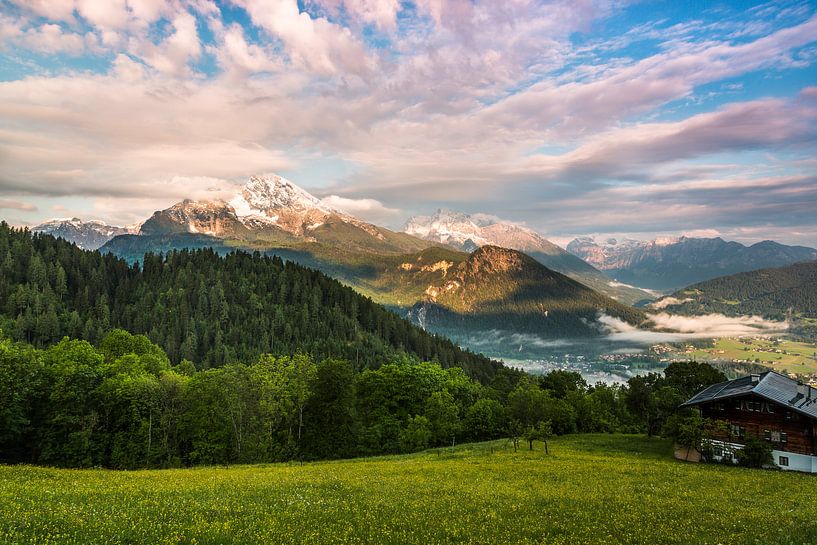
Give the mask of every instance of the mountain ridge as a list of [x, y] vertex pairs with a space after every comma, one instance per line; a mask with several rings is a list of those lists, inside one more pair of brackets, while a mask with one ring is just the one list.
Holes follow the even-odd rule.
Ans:
[[647, 288], [668, 291], [722, 276], [766, 268], [786, 265], [802, 261], [817, 260], [817, 249], [801, 246], [790, 246], [767, 240], [747, 246], [734, 241], [727, 241], [721, 238], [669, 237], [646, 241], [609, 239], [599, 242], [591, 237], [573, 239], [567, 246], [567, 250], [592, 264], [612, 277], [623, 282]]
[[33, 227], [31, 232], [48, 234], [75, 244], [82, 249], [95, 250], [99, 248], [116, 236], [133, 232], [137, 227], [123, 227], [111, 225], [99, 220], [84, 221], [76, 217], [70, 218], [58, 218], [47, 220]]
[[614, 284], [610, 278], [587, 262], [548, 240], [533, 229], [487, 214], [471, 214], [445, 209], [439, 209], [431, 216], [413, 216], [404, 224], [403, 231], [423, 239], [448, 245], [461, 250], [469, 252], [486, 245], [493, 245], [518, 250], [526, 253], [545, 266], [568, 276], [606, 295], [630, 304], [652, 299], [651, 294], [637, 288]]

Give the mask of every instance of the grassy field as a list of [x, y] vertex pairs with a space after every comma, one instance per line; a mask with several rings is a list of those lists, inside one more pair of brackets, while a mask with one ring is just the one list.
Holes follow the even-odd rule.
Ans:
[[564, 437], [551, 442], [551, 455], [526, 450], [514, 453], [505, 442], [485, 443], [406, 456], [317, 463], [150, 471], [63, 470], [28, 467], [0, 467], [0, 543], [142, 544], [319, 543], [417, 543], [676, 544], [753, 544], [802, 545], [817, 543], [817, 505], [811, 493], [817, 481], [810, 475], [675, 462], [667, 442], [640, 436], [592, 435]]
[[723, 338], [715, 341], [714, 348], [699, 349], [683, 355], [700, 361], [717, 360], [760, 360], [759, 363], [780, 372], [790, 372], [802, 374], [810, 374], [817, 373], [817, 343], [806, 343], [781, 340], [778, 345], [774, 345], [772, 340], [748, 338], [741, 339], [731, 338]]

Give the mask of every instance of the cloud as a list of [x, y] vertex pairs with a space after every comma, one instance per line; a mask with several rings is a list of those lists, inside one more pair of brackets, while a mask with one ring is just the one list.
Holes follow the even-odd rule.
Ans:
[[606, 339], [615, 342], [638, 343], [648, 345], [666, 342], [676, 342], [699, 339], [763, 335], [770, 335], [787, 331], [788, 323], [766, 320], [757, 316], [728, 317], [720, 314], [713, 314], [702, 316], [682, 316], [659, 313], [649, 315], [651, 330], [639, 329], [616, 318], [602, 314], [598, 319], [606, 333]]
[[513, 347], [521, 347], [524, 349], [534, 348], [545, 349], [554, 349], [565, 348], [575, 346], [577, 342], [582, 342], [575, 339], [561, 339], [543, 338], [537, 335], [531, 334], [523, 334], [494, 329], [486, 331], [480, 332], [478, 336], [470, 336], [462, 343], [468, 346], [475, 347], [492, 347], [502, 345]]
[[245, 8], [255, 24], [267, 31], [271, 36], [282, 40], [294, 62], [319, 74], [332, 75], [342, 71], [346, 73], [361, 75], [369, 71], [372, 66], [373, 59], [369, 56], [360, 40], [352, 34], [349, 29], [332, 23], [325, 18], [313, 18], [306, 12], [301, 11], [296, 0], [237, 0], [238, 4]]
[[27, 211], [36, 211], [37, 207], [32, 204], [20, 201], [0, 199], [0, 209], [14, 210]]
[[221, 33], [221, 45], [213, 48], [220, 64], [224, 70], [238, 76], [244, 76], [251, 73], [268, 72], [282, 69], [282, 63], [277, 59], [272, 58], [263, 48], [255, 44], [248, 44], [245, 38], [243, 28], [237, 24], [233, 24]]
[[171, 23], [173, 31], [157, 45], [149, 40], [132, 39], [129, 49], [131, 53], [141, 58], [149, 65], [163, 73], [175, 75], [183, 74], [187, 69], [189, 63], [199, 57], [202, 50], [197, 31], [195, 18], [191, 13], [184, 11], [174, 17]]
[[393, 222], [400, 213], [400, 210], [384, 206], [381, 202], [374, 199], [351, 199], [342, 197], [335, 195], [330, 195], [321, 200], [322, 204], [360, 218], [376, 223]]
[[665, 308], [669, 306], [679, 305], [684, 303], [694, 301], [690, 298], [685, 298], [681, 299], [674, 297], [665, 297], [658, 300], [651, 302], [648, 306], [655, 310], [660, 310]]
[[400, 0], [316, 0], [312, 3], [320, 6], [335, 18], [341, 17], [342, 12], [362, 24], [371, 24], [382, 30], [395, 31], [397, 24], [397, 14], [400, 9]]

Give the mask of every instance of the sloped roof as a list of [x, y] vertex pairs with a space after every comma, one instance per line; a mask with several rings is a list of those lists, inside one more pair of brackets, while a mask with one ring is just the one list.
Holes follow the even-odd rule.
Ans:
[[747, 376], [713, 385], [703, 390], [684, 403], [681, 407], [692, 406], [708, 402], [740, 396], [752, 393], [769, 400], [792, 409], [811, 418], [817, 419], [817, 389], [805, 385], [806, 395], [800, 394], [800, 385], [796, 380], [769, 370], [761, 375]]

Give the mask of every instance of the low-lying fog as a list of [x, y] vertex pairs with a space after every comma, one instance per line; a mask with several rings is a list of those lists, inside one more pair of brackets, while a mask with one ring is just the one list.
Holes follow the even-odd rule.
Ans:
[[[663, 313], [650, 314], [651, 323], [649, 329], [638, 328], [611, 316], [602, 314], [597, 319], [603, 335], [590, 339], [559, 339], [545, 338], [535, 335], [496, 330], [485, 332], [460, 340], [462, 344], [472, 349], [535, 373], [543, 373], [555, 369], [569, 369], [579, 371], [589, 383], [626, 381], [632, 375], [660, 369], [660, 364], [648, 357], [648, 347], [663, 343], [673, 343], [727, 337], [776, 335], [788, 329], [788, 323], [768, 320], [755, 316], [729, 317], [719, 314], [691, 317]], [[644, 355], [643, 361], [639, 361], [639, 353]]]

